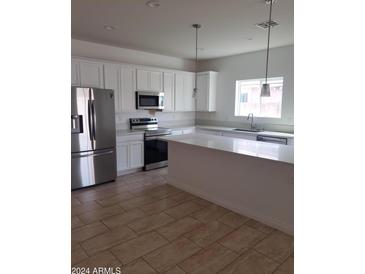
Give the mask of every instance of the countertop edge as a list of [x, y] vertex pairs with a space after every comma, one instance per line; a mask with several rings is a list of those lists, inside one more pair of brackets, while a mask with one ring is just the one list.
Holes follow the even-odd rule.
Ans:
[[[211, 149], [225, 152], [234, 154], [239, 155], [266, 160], [274, 162], [277, 162], [289, 165], [294, 165], [294, 162], [282, 160], [283, 159], [274, 159], [267, 157], [257, 156], [249, 154], [241, 153], [217, 147], [210, 147], [198, 144], [193, 144], [185, 142], [182, 140], [175, 139], [175, 140], [170, 138], [174, 136], [161, 136], [159, 139], [169, 142], [173, 142], [188, 145], [200, 147], [208, 149]], [[230, 138], [232, 137], [228, 137], [220, 136], [218, 137], [225, 138]], [[254, 142], [258, 142], [256, 141], [247, 140], [245, 141]], [[185, 136], [190, 135], [192, 134], [186, 134], [188, 135], [183, 135]], [[180, 136], [181, 135], [177, 135], [176, 137]], [[242, 139], [236, 138], [237, 139], [241, 140]]]

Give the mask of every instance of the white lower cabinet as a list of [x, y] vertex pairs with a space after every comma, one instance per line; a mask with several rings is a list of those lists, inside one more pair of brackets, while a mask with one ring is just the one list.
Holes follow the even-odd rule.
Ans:
[[144, 143], [139, 141], [137, 142], [133, 142], [129, 144], [130, 156], [130, 168], [135, 168], [142, 167], [144, 164]]
[[129, 156], [129, 154], [128, 143], [117, 143], [117, 150], [116, 148], [117, 154], [117, 169], [118, 171], [127, 170], [129, 161], [128, 162]]
[[143, 135], [139, 136], [131, 136], [127, 136], [117, 139], [117, 164], [118, 174], [121, 174], [131, 169], [140, 168], [144, 166], [144, 146]]

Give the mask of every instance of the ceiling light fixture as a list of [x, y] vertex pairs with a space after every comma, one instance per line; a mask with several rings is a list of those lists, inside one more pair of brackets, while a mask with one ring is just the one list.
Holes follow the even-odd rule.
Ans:
[[[265, 83], [262, 85], [260, 97], [270, 97], [270, 86], [267, 82], [268, 68], [269, 54], [270, 38], [271, 24], [268, 24], [268, 38], [267, 43], [266, 62], [266, 68], [265, 79]], [[266, 4], [270, 4], [270, 7], [269, 18], [268, 22], [271, 22], [272, 10], [272, 5], [274, 0], [265, 0]]]
[[[198, 56], [198, 29], [202, 27], [201, 26], [200, 24], [193, 24], [192, 27], [195, 28], [196, 35], [195, 54], [195, 85], [194, 90], [193, 97], [196, 97], [197, 95], [198, 90], [197, 87], [197, 78]], [[197, 105], [196, 103], [195, 105]]]
[[115, 29], [115, 26], [109, 25], [104, 25], [104, 29], [108, 31], [111, 31]]
[[156, 8], [160, 6], [160, 2], [157, 0], [149, 0], [151, 1], [147, 1], [146, 4], [148, 7], [152, 8]]

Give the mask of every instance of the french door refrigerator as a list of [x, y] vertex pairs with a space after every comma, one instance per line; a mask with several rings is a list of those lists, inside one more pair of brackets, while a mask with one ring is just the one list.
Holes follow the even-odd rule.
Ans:
[[115, 180], [117, 175], [116, 160], [116, 144], [115, 123], [114, 94], [113, 90], [95, 88], [79, 87], [71, 87], [71, 188], [75, 189]]

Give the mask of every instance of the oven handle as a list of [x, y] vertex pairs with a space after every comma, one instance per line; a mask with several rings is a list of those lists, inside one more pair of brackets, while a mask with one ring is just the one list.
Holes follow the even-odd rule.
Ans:
[[[145, 141], [154, 140], [159, 139], [161, 137], [170, 135], [171, 134], [166, 135], [165, 133], [164, 135], [160, 135], [154, 136], [145, 137]], [[164, 141], [166, 140], [162, 140], [160, 141]]]

